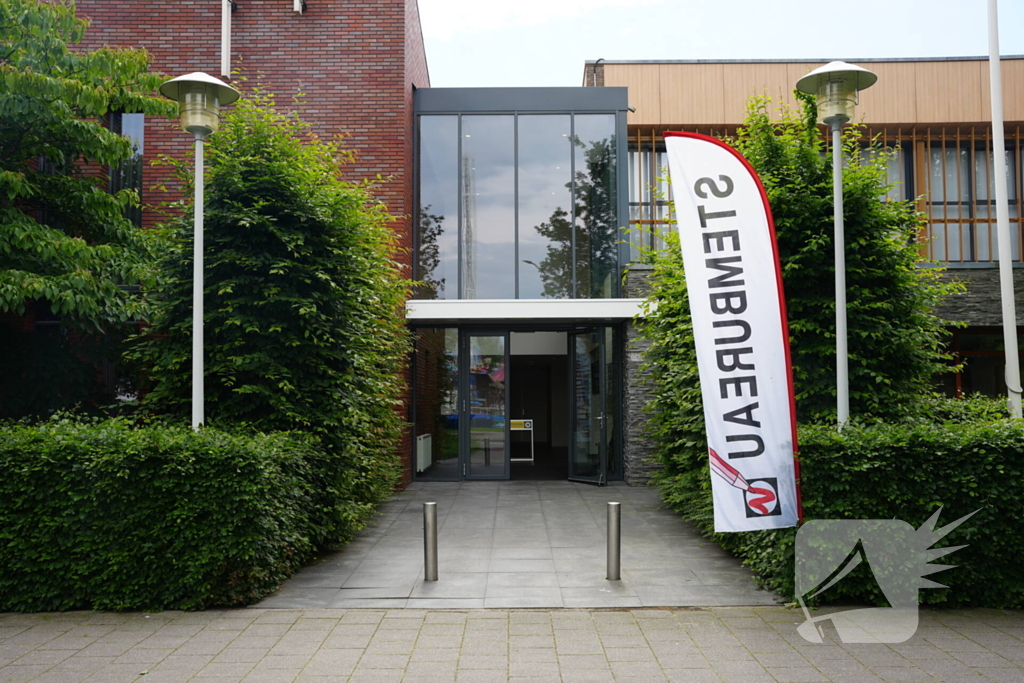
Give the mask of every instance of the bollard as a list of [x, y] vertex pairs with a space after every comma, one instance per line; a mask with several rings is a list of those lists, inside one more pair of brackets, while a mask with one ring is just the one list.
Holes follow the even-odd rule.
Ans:
[[436, 502], [427, 502], [423, 504], [424, 526], [424, 581], [438, 581], [437, 526], [437, 511]]
[[608, 502], [607, 507], [607, 580], [620, 580], [621, 538], [621, 504], [617, 502]]

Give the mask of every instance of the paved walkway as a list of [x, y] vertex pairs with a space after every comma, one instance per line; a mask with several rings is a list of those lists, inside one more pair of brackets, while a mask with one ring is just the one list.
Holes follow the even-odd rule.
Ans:
[[[375, 523], [340, 551], [303, 570], [257, 607], [287, 609], [330, 608], [513, 608], [771, 605], [778, 602], [773, 594], [757, 589], [748, 570], [661, 503], [655, 488], [619, 486], [599, 487], [562, 481], [513, 481], [503, 482], [416, 483], [384, 505]], [[439, 582], [423, 582], [423, 502], [437, 502], [439, 531]], [[622, 549], [620, 582], [606, 580], [606, 510], [608, 501], [621, 502]]]
[[741, 608], [597, 610], [391, 610], [235, 610], [192, 613], [118, 614], [85, 612], [37, 615], [0, 614], [0, 681], [31, 681], [35, 683], [184, 683], [188, 681], [230, 683], [440, 682], [444, 683], [656, 681], [711, 683], [884, 682], [1021, 683], [1024, 679], [1024, 613], [980, 610], [924, 612], [919, 632], [905, 644], [846, 645], [833, 641], [813, 645], [802, 640], [795, 630], [802, 613], [782, 607]]

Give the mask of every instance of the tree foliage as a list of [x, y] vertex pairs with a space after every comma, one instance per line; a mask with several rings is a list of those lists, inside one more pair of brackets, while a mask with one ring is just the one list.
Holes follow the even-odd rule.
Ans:
[[[901, 419], [920, 410], [937, 374], [948, 370], [949, 356], [943, 351], [948, 322], [933, 314], [933, 307], [956, 286], [941, 283], [939, 268], [921, 268], [917, 240], [922, 218], [911, 202], [883, 200], [889, 188], [885, 163], [891, 151], [875, 145], [863, 156], [863, 130], [851, 125], [843, 133], [847, 303], [851, 414], [857, 418]], [[798, 417], [802, 421], [830, 421], [835, 419], [835, 320], [832, 161], [816, 125], [813, 101], [803, 99], [804, 111], [783, 110], [780, 121], [770, 119], [768, 98], [756, 98], [749, 104], [747, 120], [730, 143], [752, 164], [765, 186], [776, 228], [787, 307]], [[677, 240], [667, 251], [654, 255], [656, 272], [653, 298], [659, 303], [646, 322], [647, 333], [654, 345], [652, 366], [697, 390], [694, 346], [678, 335], [691, 334], [684, 276]]]
[[125, 286], [143, 281], [148, 260], [145, 236], [125, 216], [125, 209], [139, 201], [130, 189], [111, 194], [96, 167], [119, 165], [133, 156], [132, 142], [103, 126], [104, 116], [113, 110], [173, 116], [174, 104], [151, 95], [162, 79], [148, 72], [148, 56], [144, 51], [108, 48], [86, 52], [71, 49], [83, 39], [88, 22], [76, 18], [73, 1], [43, 2], [36, 0], [4, 0], [0, 5], [0, 307], [0, 311], [24, 314], [33, 302], [42, 301], [67, 325], [92, 331], [133, 318], [138, 312]]
[[[278, 112], [273, 96], [257, 87], [224, 118], [220, 131], [209, 138], [205, 220], [205, 306], [206, 412], [208, 424], [224, 427], [245, 424], [263, 430], [295, 430], [319, 435], [330, 455], [322, 467], [324, 504], [336, 506], [335, 538], [352, 530], [391, 489], [397, 470], [397, 446], [402, 424], [395, 410], [404, 387], [401, 373], [409, 346], [402, 313], [408, 287], [392, 257], [397, 249], [386, 207], [370, 198], [371, 183], [350, 183], [340, 178], [340, 166], [351, 157], [335, 143], [320, 140], [298, 116]], [[156, 312], [134, 355], [148, 366], [150, 389], [143, 404], [158, 413], [184, 417], [189, 412], [191, 391], [192, 211], [184, 211], [174, 226], [174, 239], [162, 262], [162, 284], [152, 291]]]

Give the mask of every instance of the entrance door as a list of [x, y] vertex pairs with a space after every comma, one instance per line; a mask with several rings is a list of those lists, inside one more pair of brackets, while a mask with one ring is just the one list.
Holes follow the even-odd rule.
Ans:
[[464, 400], [459, 422], [469, 427], [462, 430], [463, 446], [460, 450], [463, 458], [463, 472], [466, 479], [509, 479], [509, 448], [507, 410], [508, 402], [508, 334], [466, 332], [463, 358], [467, 361], [463, 394]]
[[613, 375], [609, 366], [612, 361], [611, 327], [599, 327], [573, 332], [569, 337], [571, 366], [570, 377], [572, 437], [570, 445], [569, 479], [601, 485], [606, 484], [613, 431], [610, 424], [614, 412], [609, 402], [614, 399], [609, 389]]

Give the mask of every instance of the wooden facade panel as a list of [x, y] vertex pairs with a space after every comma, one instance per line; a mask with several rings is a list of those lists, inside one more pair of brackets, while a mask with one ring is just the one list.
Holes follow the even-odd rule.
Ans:
[[[1003, 60], [1001, 65], [1003, 85], [1004, 118], [1008, 121], [1024, 121], [1024, 59], [1017, 60]], [[986, 103], [989, 96], [989, 78], [986, 65], [984, 89]]]
[[776, 102], [787, 97], [793, 86], [787, 83], [788, 68], [786, 63], [731, 63], [725, 65], [722, 93], [725, 98], [725, 124], [741, 124], [746, 116], [747, 103], [752, 97], [766, 94]]
[[989, 119], [988, 114], [981, 111], [982, 92], [979, 66], [983, 62], [916, 62], [916, 99], [918, 111], [918, 121], [942, 123], [949, 122], [974, 122]]
[[[658, 127], [677, 125], [734, 125], [743, 122], [747, 102], [751, 96], [766, 93], [775, 101], [794, 103], [791, 93], [797, 80], [819, 64], [792, 62], [749, 62], [745, 63], [693, 63], [609, 64], [605, 66], [605, 84], [630, 87], [630, 102], [638, 110], [628, 118], [631, 125]], [[989, 122], [988, 60], [868, 62], [862, 65], [880, 75], [878, 83], [862, 94], [857, 119], [874, 124], [932, 124]], [[1002, 60], [1005, 121], [1024, 121], [1024, 59]]]
[[725, 119], [725, 99], [722, 95], [724, 76], [724, 64], [663, 64], [658, 66], [661, 89], [661, 106], [659, 121], [666, 124], [676, 123], [683, 120], [697, 124], [721, 124]]
[[628, 113], [628, 124], [660, 125], [661, 101], [662, 86], [658, 64], [609, 64], [604, 66], [604, 82], [606, 87], [625, 86], [629, 88], [629, 104], [637, 111]]
[[856, 114], [857, 120], [873, 123], [904, 123], [918, 121], [917, 72], [915, 62], [891, 62], [889, 63], [871, 63], [862, 65], [878, 74], [879, 79], [875, 85], [860, 94], [860, 102]]

